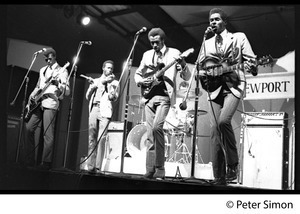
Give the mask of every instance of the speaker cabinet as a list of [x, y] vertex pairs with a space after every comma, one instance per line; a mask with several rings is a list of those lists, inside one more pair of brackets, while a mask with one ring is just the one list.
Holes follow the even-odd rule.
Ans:
[[[102, 170], [112, 172], [120, 172], [121, 168], [122, 147], [123, 143], [126, 151], [126, 139], [123, 141], [124, 129], [124, 122], [120, 121], [111, 121], [108, 127], [107, 134], [107, 136], [105, 148], [104, 160], [102, 164]], [[127, 122], [127, 134], [130, 129], [131, 129], [132, 125], [132, 123], [131, 122]]]
[[7, 162], [11, 163], [16, 161], [17, 147], [19, 135], [20, 123], [20, 118], [19, 118], [8, 116], [7, 121]]
[[242, 186], [269, 189], [284, 189], [287, 187], [288, 151], [288, 130], [282, 122], [275, 124], [274, 120], [270, 122], [273, 117], [268, 115], [259, 121], [256, 116], [260, 117], [265, 115], [255, 115], [256, 118], [250, 118], [253, 116], [246, 115], [245, 123], [242, 129], [241, 137], [243, 138], [243, 165], [241, 173], [242, 175]]

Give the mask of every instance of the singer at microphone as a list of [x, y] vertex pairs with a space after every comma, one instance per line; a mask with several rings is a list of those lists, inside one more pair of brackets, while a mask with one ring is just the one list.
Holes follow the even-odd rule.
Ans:
[[[221, 185], [227, 185], [227, 183], [237, 179], [239, 168], [239, 158], [236, 137], [231, 123], [234, 115], [242, 99], [246, 93], [246, 79], [245, 74], [251, 66], [251, 59], [257, 59], [253, 51], [250, 43], [244, 32], [230, 32], [227, 28], [229, 21], [227, 14], [221, 8], [214, 8], [209, 11], [208, 18], [208, 27], [206, 33], [213, 32], [215, 35], [203, 42], [205, 47], [200, 51], [197, 62], [202, 68], [199, 73], [202, 87], [207, 93], [207, 102], [209, 110], [210, 134], [211, 143], [213, 146], [213, 171], [214, 179], [210, 184]], [[209, 69], [206, 67], [211, 67], [217, 66], [219, 72], [213, 73], [214, 69]], [[225, 59], [229, 59], [227, 65], [222, 63]], [[246, 67], [245, 62], [249, 63]], [[219, 67], [220, 64], [223, 66]]]
[[[165, 32], [160, 28], [152, 28], [148, 33], [148, 40], [151, 46], [151, 49], [144, 52], [139, 66], [134, 75], [134, 79], [137, 86], [141, 88], [141, 93], [143, 97], [140, 101], [145, 104], [144, 110], [147, 133], [147, 140], [152, 144], [147, 152], [146, 156], [147, 156], [145, 165], [146, 171], [144, 178], [161, 180], [165, 178], [165, 162], [164, 149], [165, 141], [163, 133], [164, 133], [164, 124], [170, 109], [175, 103], [176, 88], [177, 86], [175, 82], [176, 76], [180, 73], [179, 77], [187, 82], [191, 77], [191, 73], [185, 60], [185, 56], [177, 48], [169, 47], [165, 44], [166, 36]], [[159, 68], [162, 63], [166, 64], [164, 68], [152, 71], [152, 69]], [[145, 31], [147, 29], [141, 29], [138, 33]]]

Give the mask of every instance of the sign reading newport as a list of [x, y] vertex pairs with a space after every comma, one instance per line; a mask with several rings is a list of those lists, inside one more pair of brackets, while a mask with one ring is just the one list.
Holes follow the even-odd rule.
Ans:
[[246, 94], [245, 100], [249, 100], [270, 99], [277, 99], [294, 98], [294, 72], [281, 72], [279, 73], [268, 73], [260, 74], [256, 76], [246, 76], [247, 79]]

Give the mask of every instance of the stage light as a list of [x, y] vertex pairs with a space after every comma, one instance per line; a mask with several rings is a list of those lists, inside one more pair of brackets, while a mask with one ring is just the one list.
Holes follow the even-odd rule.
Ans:
[[77, 23], [85, 26], [89, 24], [91, 20], [89, 16], [83, 13], [80, 13], [77, 17]]
[[76, 61], [76, 56], [74, 56], [73, 59], [73, 63], [76, 64], [78, 63], [79, 59], [79, 58], [78, 56]]

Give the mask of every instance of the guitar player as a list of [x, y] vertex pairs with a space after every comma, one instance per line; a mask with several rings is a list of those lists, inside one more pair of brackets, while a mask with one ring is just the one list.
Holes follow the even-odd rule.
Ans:
[[[245, 75], [245, 71], [257, 75], [257, 65], [254, 64], [256, 57], [245, 34], [241, 32], [231, 33], [226, 28], [228, 18], [225, 12], [219, 8], [212, 8], [209, 13], [209, 26], [206, 31], [205, 35], [213, 32], [214, 36], [206, 40], [199, 55], [199, 71], [202, 87], [207, 91], [209, 103], [208, 108], [211, 130], [210, 138], [213, 150], [213, 166], [214, 180], [210, 183], [220, 185], [226, 185], [227, 183], [236, 179], [238, 171], [238, 155], [235, 137], [231, 122], [233, 116], [239, 104], [240, 100], [244, 95], [246, 83]], [[218, 62], [216, 64], [225, 69], [227, 65], [233, 65], [241, 62], [244, 65], [228, 73], [220, 75], [216, 75], [218, 67], [214, 69], [205, 69], [214, 62]]]
[[[187, 80], [190, 78], [191, 74], [184, 59], [180, 54], [180, 51], [174, 48], [168, 47], [165, 44], [165, 40], [166, 36], [164, 32], [161, 28], [152, 28], [147, 35], [152, 48], [144, 53], [142, 59], [134, 77], [136, 83], [138, 87], [149, 87], [153, 82], [157, 81], [160, 83], [151, 89], [151, 96], [144, 97], [145, 103], [145, 116], [147, 131], [147, 140], [149, 147], [146, 156], [146, 173], [143, 178], [152, 179], [165, 179], [165, 170], [164, 166], [165, 158], [165, 147], [163, 126], [166, 117], [169, 111], [170, 107], [174, 105], [176, 100], [176, 86], [175, 82], [176, 76], [179, 72], [182, 79]], [[167, 67], [175, 61], [177, 62], [175, 63], [162, 74], [156, 76], [161, 69]], [[158, 71], [151, 76], [145, 75], [154, 71]]]
[[[34, 167], [36, 163], [35, 156], [35, 139], [34, 135], [40, 121], [42, 121], [43, 127], [43, 148], [42, 161], [38, 168], [47, 170], [51, 169], [54, 141], [55, 122], [60, 102], [64, 95], [68, 96], [70, 93], [68, 78], [68, 72], [66, 68], [59, 65], [56, 59], [56, 50], [47, 47], [43, 53], [47, 65], [41, 68], [39, 72], [39, 78], [35, 88], [30, 95], [28, 101], [26, 108], [28, 112], [33, 101], [38, 94], [42, 91], [44, 91], [40, 103], [35, 104], [37, 106], [32, 112], [32, 114], [25, 125], [25, 165]], [[46, 83], [50, 80], [50, 84]]]

